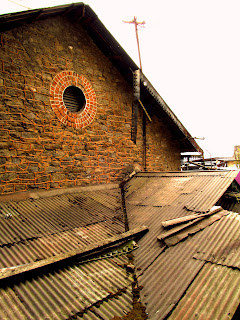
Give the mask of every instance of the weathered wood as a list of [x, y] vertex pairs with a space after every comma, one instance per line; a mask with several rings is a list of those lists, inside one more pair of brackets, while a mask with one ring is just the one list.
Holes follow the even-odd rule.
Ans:
[[174, 245], [186, 238], [190, 235], [196, 233], [201, 230], [212, 224], [216, 221], [221, 219], [224, 216], [228, 214], [228, 212], [224, 210], [222, 210], [222, 211], [211, 216], [206, 217], [206, 219], [203, 218], [202, 221], [193, 224], [186, 229], [184, 229], [176, 234], [164, 239], [165, 244], [169, 247]]
[[200, 217], [200, 216], [193, 220], [185, 224], [180, 225], [168, 231], [164, 232], [157, 237], [159, 239], [157, 240], [162, 240], [170, 236], [179, 232], [184, 229], [185, 229], [201, 220], [202, 220], [222, 210], [224, 210], [220, 207], [217, 208], [211, 211], [207, 214], [204, 214], [206, 215]]
[[220, 207], [217, 208], [207, 213], [201, 214], [194, 214], [186, 216], [173, 219], [169, 220], [163, 221], [162, 222], [163, 227], [167, 228], [168, 227], [179, 224], [189, 221], [191, 221], [195, 219], [197, 219], [201, 217], [206, 217], [222, 210], [222, 208]]
[[152, 120], [147, 111], [140, 99], [138, 99], [139, 102], [144, 111], [150, 122], [152, 122]]
[[25, 265], [11, 267], [9, 268], [0, 269], [0, 279], [3, 279], [20, 274], [53, 264], [58, 263], [64, 260], [78, 256], [96, 253], [104, 249], [106, 249], [110, 246], [116, 245], [120, 242], [127, 240], [130, 240], [148, 231], [148, 228], [145, 226], [141, 226], [128, 231], [123, 233], [92, 244], [86, 246], [81, 248], [70, 251], [69, 252], [50, 257], [39, 261], [30, 263]]

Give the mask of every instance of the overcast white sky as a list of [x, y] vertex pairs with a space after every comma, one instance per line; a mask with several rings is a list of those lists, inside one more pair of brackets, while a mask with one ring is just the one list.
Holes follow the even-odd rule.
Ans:
[[[103, 23], [138, 65], [137, 47], [133, 25], [125, 24], [121, 20], [132, 20], [136, 15], [139, 21], [146, 21], [146, 28], [140, 28], [139, 32], [143, 71], [155, 88], [193, 137], [204, 138], [206, 140], [196, 140], [203, 149], [206, 157], [215, 156], [232, 156], [234, 145], [240, 145], [240, 93], [240, 0], [123, 0], [119, 1], [109, 0], [86, 0], [85, 3], [90, 5]], [[0, 14], [24, 10], [28, 8], [38, 8], [70, 3], [80, 1], [56, 0], [1, 0]]]

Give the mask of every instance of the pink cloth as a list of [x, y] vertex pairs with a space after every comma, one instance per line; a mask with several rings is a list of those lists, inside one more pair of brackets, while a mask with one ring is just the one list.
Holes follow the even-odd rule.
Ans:
[[235, 179], [238, 183], [240, 186], [240, 172], [239, 172]]

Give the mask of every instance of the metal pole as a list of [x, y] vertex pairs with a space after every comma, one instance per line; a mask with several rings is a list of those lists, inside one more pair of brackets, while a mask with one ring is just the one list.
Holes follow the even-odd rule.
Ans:
[[141, 25], [139, 26], [143, 26], [145, 25], [145, 21], [141, 22], [139, 22], [137, 21], [137, 17], [134, 16], [134, 19], [131, 21], [122, 21], [125, 23], [131, 23], [129, 24], [133, 23], [135, 26], [135, 30], [137, 43], [138, 53], [139, 59], [140, 69], [142, 72], [142, 65], [141, 61], [140, 48], [139, 42], [138, 31], [138, 26]]

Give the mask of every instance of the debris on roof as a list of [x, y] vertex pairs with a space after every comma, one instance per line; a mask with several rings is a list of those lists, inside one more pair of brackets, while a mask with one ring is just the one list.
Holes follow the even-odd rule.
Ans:
[[115, 316], [122, 317], [132, 310], [133, 306], [132, 286], [135, 285], [134, 270], [131, 266], [130, 253], [138, 248], [134, 238], [142, 236], [142, 232], [146, 232], [147, 228], [143, 227], [126, 231], [121, 191], [116, 185], [108, 186], [85, 187], [62, 190], [52, 190], [48, 192], [36, 192], [23, 196], [24, 200], [12, 201], [1, 201], [0, 248], [1, 255], [0, 270], [0, 319], [68, 319], [72, 317], [79, 319], [111, 319]]
[[165, 221], [162, 221], [162, 224], [164, 228], [170, 227], [190, 221], [191, 221], [195, 222], [196, 220], [199, 221], [199, 218], [204, 218], [209, 216], [215, 213], [220, 211], [221, 209], [221, 207], [213, 207], [208, 213], [200, 214], [195, 214], [189, 215], [182, 217], [169, 220]]
[[[215, 206], [218, 201], [234, 180], [238, 172], [200, 172], [190, 172], [138, 173], [122, 186], [123, 190], [115, 185], [79, 188], [30, 194], [22, 200], [1, 202], [1, 220], [0, 249], [2, 258], [0, 268], [0, 318], [7, 319], [73, 319], [128, 319], [135, 319], [136, 312], [141, 311], [141, 319], [189, 319], [192, 314], [205, 319], [207, 313], [214, 319], [215, 314], [220, 319], [232, 318], [240, 302], [240, 262], [239, 258], [240, 220], [239, 215]], [[225, 284], [218, 290], [222, 278]], [[220, 280], [215, 281], [214, 274]], [[209, 190], [208, 197], [205, 189]], [[184, 307], [187, 311], [183, 315]], [[219, 309], [219, 300], [222, 304]]]
[[191, 235], [205, 228], [223, 217], [223, 216], [228, 214], [228, 212], [220, 209], [214, 212], [210, 215], [208, 215], [202, 216], [187, 223], [183, 225], [174, 228], [161, 234], [161, 235], [156, 238], [159, 240], [164, 240], [168, 247], [176, 244]]
[[[240, 218], [238, 214], [229, 212], [219, 207], [215, 207], [218, 201], [234, 180], [238, 173], [237, 171], [221, 171], [185, 172], [138, 173], [125, 185], [126, 207], [130, 229], [143, 224], [148, 226], [149, 232], [138, 241], [139, 248], [133, 252], [138, 282], [142, 288], [140, 295], [143, 303], [146, 307], [149, 319], [189, 319], [196, 316], [200, 319], [205, 319], [209, 317], [213, 319], [221, 319], [232, 318], [240, 302], [240, 292], [239, 288], [240, 276], [239, 264], [238, 243]], [[216, 294], [218, 282], [212, 281], [209, 287], [204, 285], [203, 280], [208, 281], [208, 277], [213, 276], [216, 267], [218, 279], [225, 277], [227, 285]], [[234, 294], [234, 301], [230, 301], [230, 296]], [[219, 309], [219, 301], [223, 303]], [[206, 301], [211, 298], [211, 303]], [[226, 270], [227, 266], [232, 269]]]

